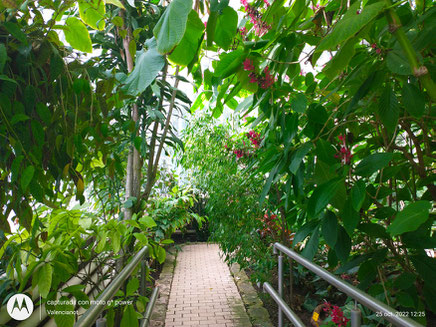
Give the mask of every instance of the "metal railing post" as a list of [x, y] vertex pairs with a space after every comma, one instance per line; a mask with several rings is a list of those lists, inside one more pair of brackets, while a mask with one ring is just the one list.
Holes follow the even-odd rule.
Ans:
[[[283, 298], [283, 256], [281, 252], [279, 252], [278, 261], [278, 291], [280, 298]], [[282, 327], [283, 325], [283, 313], [281, 308], [279, 305], [278, 312], [278, 327]]]
[[361, 311], [357, 306], [357, 301], [355, 301], [355, 305], [353, 309], [351, 311], [351, 327], [360, 327], [361, 325]]

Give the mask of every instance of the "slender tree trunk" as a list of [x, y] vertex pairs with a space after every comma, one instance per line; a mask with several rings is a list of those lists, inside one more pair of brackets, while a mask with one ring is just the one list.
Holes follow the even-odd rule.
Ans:
[[[127, 164], [125, 191], [125, 199], [127, 200], [131, 197], [136, 197], [137, 200], [139, 200], [140, 191], [141, 175], [141, 160], [139, 152], [134, 146], [130, 146]], [[129, 49], [129, 45], [131, 38], [131, 31], [129, 28], [127, 34], [123, 41], [123, 44], [127, 66], [128, 73], [132, 72], [134, 65], [132, 56]], [[138, 124], [139, 118], [138, 107], [136, 103], [132, 105], [131, 112], [131, 119], [135, 124], [135, 128]], [[124, 209], [124, 219], [131, 219], [133, 212], [133, 207]], [[136, 130], [136, 136], [139, 136], [139, 130]]]

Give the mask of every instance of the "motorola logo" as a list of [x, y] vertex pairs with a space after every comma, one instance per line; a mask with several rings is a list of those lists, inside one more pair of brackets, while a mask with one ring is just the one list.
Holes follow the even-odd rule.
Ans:
[[7, 305], [7, 311], [11, 318], [21, 321], [26, 319], [30, 317], [33, 311], [34, 307], [33, 303], [30, 297], [24, 294], [15, 294], [8, 300]]

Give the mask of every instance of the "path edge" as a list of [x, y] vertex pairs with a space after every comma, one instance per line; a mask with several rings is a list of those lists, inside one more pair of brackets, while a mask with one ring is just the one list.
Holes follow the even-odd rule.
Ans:
[[240, 265], [237, 263], [232, 263], [229, 268], [241, 296], [243, 302], [246, 308], [247, 313], [254, 327], [274, 327], [271, 321], [269, 314], [267, 310], [263, 305], [263, 303], [259, 297], [257, 292], [250, 282], [250, 280], [244, 271], [240, 269]]
[[165, 325], [165, 321], [171, 288], [176, 264], [176, 260], [178, 251], [174, 247], [174, 254], [167, 253], [164, 265], [161, 272], [158, 280], [156, 281], [155, 286], [159, 286], [159, 295], [153, 310], [151, 317], [149, 327], [162, 327]]

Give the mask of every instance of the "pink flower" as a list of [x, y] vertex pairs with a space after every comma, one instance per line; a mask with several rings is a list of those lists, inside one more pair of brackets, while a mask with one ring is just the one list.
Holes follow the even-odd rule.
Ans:
[[269, 5], [271, 4], [267, 1], [269, 0], [263, 0], [267, 7], [271, 6]]
[[262, 80], [261, 79], [260, 87], [263, 89], [267, 89], [271, 87], [274, 83], [274, 79], [269, 70], [268, 65], [266, 68], [265, 66], [264, 72], [263, 70], [264, 76]]
[[255, 69], [255, 68], [252, 61], [251, 60], [247, 58], [243, 63], [243, 69], [246, 71], [254, 71]]

